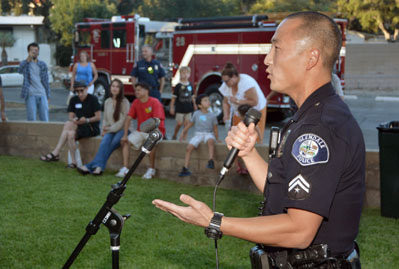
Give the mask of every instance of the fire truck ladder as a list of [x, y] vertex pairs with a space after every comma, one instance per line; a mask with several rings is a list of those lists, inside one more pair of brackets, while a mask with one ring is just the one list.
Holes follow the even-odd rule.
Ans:
[[256, 15], [252, 16], [242, 16], [220, 17], [193, 18], [181, 19], [177, 22], [182, 25], [176, 27], [176, 30], [184, 30], [205, 29], [231, 28], [236, 28], [241, 27], [243, 28], [260, 27], [264, 26], [262, 21], [268, 20], [268, 15]]

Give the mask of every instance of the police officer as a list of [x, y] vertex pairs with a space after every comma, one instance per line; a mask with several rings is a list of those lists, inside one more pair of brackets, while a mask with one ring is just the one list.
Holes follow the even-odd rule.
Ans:
[[315, 12], [301, 12], [290, 15], [280, 23], [272, 39], [272, 47], [265, 60], [272, 90], [289, 95], [295, 102], [298, 107], [298, 111], [281, 132], [281, 138], [274, 157], [268, 163], [263, 160], [254, 147], [257, 136], [253, 123], [246, 127], [242, 122], [230, 131], [226, 140], [227, 146], [237, 148], [257, 188], [264, 193], [264, 204], [261, 216], [250, 218], [231, 218], [214, 212], [205, 204], [184, 194], [179, 198], [189, 207], [183, 207], [161, 200], [154, 200], [153, 204], [163, 210], [169, 212], [186, 222], [207, 228], [211, 223], [225, 234], [258, 243], [257, 247], [251, 252], [253, 268], [307, 268], [361, 268], [354, 241], [357, 236], [365, 188], [365, 146], [360, 128], [346, 105], [336, 94], [330, 82], [333, 65], [338, 57], [342, 43], [340, 32], [333, 20], [325, 15]]
[[162, 103], [161, 95], [163, 91], [165, 80], [165, 72], [163, 67], [159, 61], [153, 59], [153, 52], [152, 48], [148, 45], [144, 45], [142, 48], [142, 53], [143, 59], [135, 63], [135, 64], [131, 72], [132, 80], [132, 84], [134, 85], [138, 82], [145, 82], [151, 86], [150, 95], [151, 96], [156, 98]]

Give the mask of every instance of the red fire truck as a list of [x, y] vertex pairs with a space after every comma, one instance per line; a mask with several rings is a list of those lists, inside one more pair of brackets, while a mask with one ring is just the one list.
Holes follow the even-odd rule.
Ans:
[[[189, 66], [191, 70], [191, 82], [194, 86], [196, 94], [207, 93], [210, 97], [212, 104], [212, 109], [221, 119], [222, 107], [222, 97], [218, 90], [221, 83], [221, 70], [226, 62], [232, 62], [237, 68], [239, 72], [252, 76], [259, 84], [265, 96], [271, 92], [265, 71], [264, 59], [271, 46], [271, 39], [277, 27], [276, 22], [267, 21], [267, 16], [242, 16], [183, 19], [178, 22], [158, 22], [136, 16], [129, 16], [115, 17], [110, 20], [87, 19], [81, 23], [77, 23], [75, 27], [75, 56], [79, 55], [81, 50], [87, 50], [92, 60], [96, 64], [99, 74], [95, 87], [95, 93], [101, 101], [107, 93], [106, 89], [113, 78], [120, 78], [125, 85], [125, 95], [134, 97], [134, 90], [130, 81], [130, 72], [135, 61], [139, 59], [141, 45], [146, 44], [152, 45], [157, 59], [161, 61], [168, 73], [166, 82], [170, 82], [166, 87], [162, 96], [166, 105], [171, 97], [171, 87], [175, 86], [179, 80], [179, 75], [177, 71], [180, 66]], [[289, 109], [289, 97], [278, 94], [271, 99], [268, 104], [268, 109], [284, 111]], [[344, 72], [345, 46], [342, 47], [340, 59], [337, 64], [336, 70], [343, 84]], [[345, 40], [345, 34], [346, 20], [335, 20], [342, 30], [343, 40]]]
[[[213, 111], [220, 117], [222, 110], [222, 97], [218, 90], [221, 83], [221, 70], [226, 62], [232, 62], [237, 68], [240, 73], [248, 74], [258, 82], [265, 96], [270, 93], [270, 83], [265, 72], [266, 68], [263, 60], [271, 47], [271, 39], [277, 27], [276, 22], [267, 21], [267, 16], [248, 16], [201, 18], [187, 19], [181, 20], [175, 30], [173, 38], [173, 73], [172, 86], [176, 85], [179, 80], [178, 66], [189, 66], [191, 70], [191, 81], [195, 87], [197, 93], [207, 93], [210, 97]], [[268, 110], [289, 111], [289, 97], [277, 93], [268, 103]], [[340, 59], [336, 67], [337, 72], [343, 82], [345, 47], [343, 47]], [[346, 20], [335, 20], [340, 27], [344, 39], [345, 35]]]
[[[92, 62], [96, 65], [98, 72], [98, 78], [95, 84], [95, 88], [94, 93], [102, 103], [108, 94], [108, 88], [112, 79], [117, 78], [121, 80], [124, 84], [125, 96], [134, 98], [134, 90], [131, 84], [130, 77], [130, 73], [133, 67], [135, 61], [139, 59], [141, 46], [145, 44], [153, 45], [157, 52], [157, 57], [166, 67], [172, 61], [171, 54], [169, 50], [169, 44], [164, 44], [163, 39], [169, 38], [171, 43], [174, 27], [178, 24], [175, 22], [169, 22], [151, 21], [147, 18], [143, 18], [137, 15], [133, 16], [115, 16], [111, 20], [103, 19], [95, 19], [87, 18], [83, 22], [75, 24], [74, 35], [74, 55], [72, 61], [72, 65], [79, 60], [79, 55], [81, 51], [87, 51]], [[162, 40], [157, 40], [155, 35], [162, 33]]]

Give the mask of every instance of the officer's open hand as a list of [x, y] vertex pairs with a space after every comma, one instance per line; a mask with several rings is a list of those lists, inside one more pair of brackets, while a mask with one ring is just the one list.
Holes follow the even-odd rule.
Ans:
[[165, 201], [156, 199], [151, 202], [158, 208], [164, 211], [172, 214], [181, 220], [188, 223], [203, 227], [208, 227], [209, 224], [214, 213], [206, 204], [200, 201], [196, 200], [190, 196], [183, 194], [180, 196], [180, 200], [184, 203], [188, 205], [187, 207], [181, 206]]
[[243, 157], [247, 155], [251, 152], [255, 145], [257, 137], [258, 136], [254, 125], [255, 124], [251, 123], [248, 128], [242, 121], [240, 123], [232, 127], [227, 136], [225, 142], [230, 150], [232, 146], [240, 150], [238, 156]]

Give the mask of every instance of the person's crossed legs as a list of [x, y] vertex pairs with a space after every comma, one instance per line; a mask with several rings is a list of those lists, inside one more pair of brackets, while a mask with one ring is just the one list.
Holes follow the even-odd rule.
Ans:
[[42, 156], [41, 157], [40, 159], [44, 161], [52, 161], [59, 160], [59, 154], [62, 148], [67, 141], [68, 141], [69, 151], [70, 149], [71, 154], [72, 164], [76, 164], [75, 152], [76, 150], [76, 141], [75, 141], [77, 126], [74, 122], [70, 121], [67, 121], [64, 125], [63, 129], [59, 138], [57, 145], [54, 150], [46, 155]]

